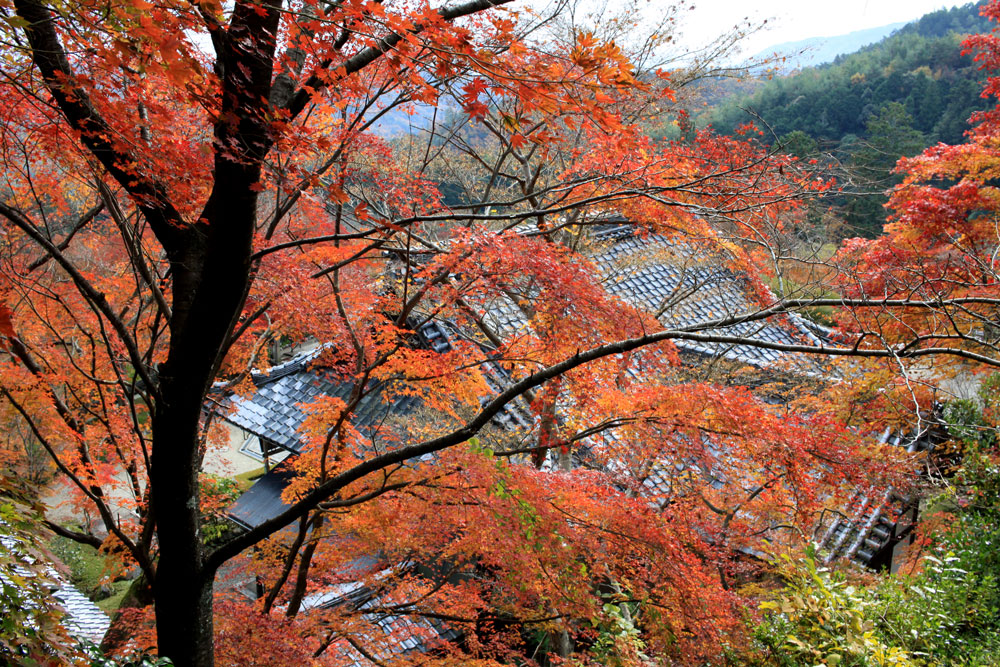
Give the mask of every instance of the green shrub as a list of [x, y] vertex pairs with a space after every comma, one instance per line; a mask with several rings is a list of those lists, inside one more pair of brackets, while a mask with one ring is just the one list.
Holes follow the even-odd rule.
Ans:
[[853, 666], [905, 667], [922, 664], [913, 660], [905, 649], [888, 641], [879, 631], [877, 622], [880, 600], [868, 589], [848, 583], [842, 574], [817, 566], [810, 552], [805, 558], [796, 562], [786, 555], [778, 563], [786, 582], [785, 587], [772, 599], [762, 603], [759, 608], [767, 613], [763, 622], [755, 628], [754, 639], [759, 648], [755, 659], [758, 664], [787, 666], [820, 665], [843, 667]]

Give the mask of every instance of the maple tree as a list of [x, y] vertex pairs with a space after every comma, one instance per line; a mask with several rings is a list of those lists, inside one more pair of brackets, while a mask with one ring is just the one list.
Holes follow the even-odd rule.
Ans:
[[[851, 299], [874, 302], [870, 308], [855, 308], [845, 314], [842, 323], [846, 331], [867, 332], [871, 340], [903, 352], [947, 348], [956, 353], [951, 364], [936, 360], [936, 367], [923, 370], [923, 377], [954, 375], [996, 365], [998, 356], [997, 303], [997, 199], [994, 181], [997, 166], [996, 147], [1000, 109], [996, 108], [973, 114], [967, 142], [957, 145], [938, 144], [913, 157], [900, 159], [895, 170], [902, 175], [902, 183], [893, 190], [887, 207], [891, 212], [884, 236], [867, 242], [857, 239], [845, 243], [836, 261], [841, 272], [840, 289]], [[995, 33], [970, 36], [963, 44], [985, 71], [994, 72], [1000, 64], [998, 39]], [[988, 76], [982, 97], [998, 98], [1000, 79]], [[992, 1], [982, 8], [983, 15], [995, 21], [1000, 19], [998, 4]]]
[[[809, 534], [820, 511], [850, 486], [899, 483], [890, 455], [850, 432], [837, 412], [816, 408], [785, 419], [743, 390], [687, 381], [670, 340], [746, 344], [747, 336], [716, 331], [725, 324], [761, 321], [813, 303], [808, 299], [773, 301], [756, 272], [783, 259], [775, 244], [798, 196], [828, 187], [790, 158], [772, 156], [749, 137], [729, 139], [702, 132], [691, 141], [653, 143], [636, 124], [652, 106], [671, 103], [670, 76], [637, 70], [618, 45], [579, 28], [560, 41], [533, 38], [538, 23], [485, 0], [435, 7], [427, 3], [301, 2], [51, 4], [16, 0], [3, 4], [5, 48], [0, 129], [4, 163], [1, 330], [7, 345], [0, 388], [6, 419], [27, 429], [107, 533], [106, 539], [50, 522], [51, 529], [138, 566], [151, 587], [158, 649], [180, 665], [247, 664], [249, 650], [268, 663], [337, 662], [340, 649], [371, 653], [370, 615], [386, 613], [444, 621], [463, 631], [463, 643], [434, 646], [441, 664], [500, 661], [522, 647], [525, 627], [565, 642], [571, 633], [601, 656], [636, 662], [652, 654], [702, 658], [738, 637], [740, 599], [726, 583], [741, 571], [732, 554], [755, 550], [762, 534]], [[285, 512], [212, 548], [203, 543], [202, 463], [212, 448], [210, 399], [225, 391], [247, 396], [270, 340], [329, 342], [316, 361], [352, 390], [311, 404]], [[746, 271], [762, 307], [691, 327], [664, 327], [655, 316], [609, 293], [581, 249], [610, 208], [626, 214], [638, 234], [686, 240], [735, 271]], [[452, 98], [457, 124], [431, 127], [421, 149], [368, 132], [398, 107], [414, 111]], [[213, 584], [220, 567], [256, 545], [252, 568], [265, 588], [261, 610], [224, 599], [218, 623], [213, 623]], [[376, 382], [392, 397], [417, 396], [428, 418], [384, 424], [375, 438], [352, 423]], [[383, 591], [379, 608], [303, 610], [311, 594], [359, 580]], [[888, 358], [941, 352], [938, 348], [866, 345], [749, 342], [778, 349]], [[554, 454], [564, 468], [576, 443], [606, 433], [589, 471], [551, 472], [506, 459]], [[540, 425], [537, 439], [516, 442], [489, 427], [490, 420], [523, 396]], [[442, 317], [476, 333], [440, 354], [413, 344], [413, 331]], [[660, 460], [689, 461], [670, 493], [640, 494], [643, 481]], [[455, 164], [466, 164], [464, 201], [446, 205], [438, 184]], [[515, 332], [487, 319], [489, 303], [514, 302], [528, 325]], [[239, 637], [250, 618], [286, 639], [251, 648]], [[609, 644], [602, 630], [641, 617], [642, 638]], [[881, 306], [926, 316], [928, 303], [894, 295]], [[395, 567], [359, 574], [350, 565], [371, 552]], [[435, 562], [455, 577], [425, 577], [397, 564]], [[485, 362], [501, 364], [510, 383], [491, 388]], [[739, 482], [720, 487], [698, 476], [709, 471]], [[868, 294], [834, 303], [870, 305]], [[980, 358], [949, 341], [946, 352]], [[402, 465], [433, 453], [434, 464]], [[638, 359], [646, 380], [628, 375]]]

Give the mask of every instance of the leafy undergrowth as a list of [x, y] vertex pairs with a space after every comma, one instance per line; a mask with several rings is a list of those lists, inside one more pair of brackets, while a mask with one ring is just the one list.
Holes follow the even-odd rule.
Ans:
[[944, 412], [950, 435], [964, 452], [964, 460], [954, 476], [925, 506], [938, 508], [936, 515], [924, 517], [919, 552], [901, 572], [866, 584], [865, 580], [851, 581], [845, 574], [818, 566], [811, 553], [805, 560], [780, 559], [775, 563], [786, 584], [761, 605], [762, 619], [753, 629], [754, 649], [743, 664], [791, 667], [819, 665], [921, 667], [953, 665], [988, 667], [1000, 664], [1000, 450], [996, 445], [1000, 427], [1000, 374], [983, 381], [978, 401], [952, 402]]

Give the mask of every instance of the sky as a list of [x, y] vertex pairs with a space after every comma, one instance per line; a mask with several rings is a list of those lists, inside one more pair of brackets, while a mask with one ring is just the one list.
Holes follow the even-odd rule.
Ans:
[[[731, 28], [746, 17], [759, 21], [767, 19], [767, 29], [744, 40], [743, 55], [752, 55], [777, 44], [814, 37], [834, 36], [902, 21], [910, 21], [935, 10], [966, 4], [969, 0], [950, 2], [943, 0], [693, 0], [695, 7], [688, 12], [683, 23], [682, 44], [700, 44]], [[652, 9], [665, 0], [649, 0]]]

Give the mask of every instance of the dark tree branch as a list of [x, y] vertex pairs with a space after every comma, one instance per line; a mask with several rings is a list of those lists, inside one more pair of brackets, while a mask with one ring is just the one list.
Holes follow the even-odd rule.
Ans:
[[[56, 246], [60, 251], [64, 251], [75, 236], [80, 231], [103, 210], [105, 202], [101, 201], [82, 216], [63, 240], [59, 242]], [[45, 265], [51, 259], [51, 255], [46, 254], [29, 264], [27, 268], [27, 272], [32, 272]]]
[[135, 372], [141, 377], [150, 393], [156, 394], [156, 386], [149, 375], [137, 345], [119, 315], [114, 311], [104, 294], [99, 291], [86, 279], [78, 268], [43, 234], [20, 212], [0, 202], [0, 214], [22, 231], [51, 256], [69, 276], [79, 292], [99, 315], [105, 317], [111, 325], [128, 354], [130, 363], [134, 366]]
[[44, 522], [46, 527], [55, 534], [82, 544], [86, 544], [98, 549], [102, 546], [102, 540], [89, 533], [84, 533], [70, 530], [52, 521], [46, 519]]
[[[285, 108], [291, 117], [295, 117], [304, 109], [314, 92], [335, 84], [339, 81], [358, 72], [395, 47], [404, 38], [403, 34], [393, 32], [380, 39], [375, 45], [366, 48], [356, 54], [337, 67], [337, 76], [334, 80], [324, 74], [334, 62], [327, 59], [319, 65], [317, 72], [312, 75], [300, 89], [290, 96]], [[514, 0], [473, 0], [469, 2], [440, 10], [441, 19], [451, 21], [509, 3]], [[418, 23], [405, 34], [415, 35], [424, 31], [426, 26]]]

